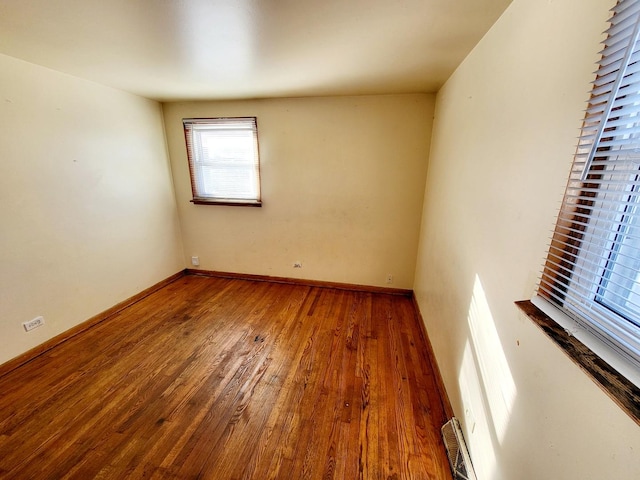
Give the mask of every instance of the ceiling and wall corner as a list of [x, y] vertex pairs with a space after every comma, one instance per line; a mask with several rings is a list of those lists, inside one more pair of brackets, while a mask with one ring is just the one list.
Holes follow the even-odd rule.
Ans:
[[[198, 255], [202, 269], [355, 284], [411, 289], [413, 284], [435, 95], [431, 94], [388, 95], [203, 102], [176, 102], [164, 104], [165, 124], [187, 264], [192, 256]], [[248, 116], [258, 118], [263, 204], [261, 208], [197, 205], [191, 204], [192, 194], [184, 141], [182, 118]], [[299, 260], [303, 268], [292, 268]]]
[[[211, 217], [239, 232], [252, 222], [229, 220], [230, 210], [210, 211], [187, 204], [177, 120], [183, 115], [236, 114], [248, 110], [259, 112], [273, 142], [265, 159], [280, 176], [302, 179], [302, 185], [266, 185], [272, 196], [291, 203], [233, 212], [235, 216], [270, 215], [281, 225], [263, 225], [273, 248], [280, 233], [290, 230], [296, 209], [326, 207], [322, 221], [329, 225], [332, 214], [359, 216], [346, 227], [309, 230], [308, 235], [342, 235], [322, 253], [344, 255], [344, 244], [366, 241], [364, 220], [380, 228], [392, 211], [372, 201], [381, 215], [368, 217], [365, 190], [359, 191], [359, 211], [348, 212], [338, 201], [347, 189], [336, 183], [338, 195], [328, 200], [312, 181], [317, 177], [327, 181], [340, 162], [328, 160], [318, 172], [299, 172], [309, 162], [322, 163], [322, 155], [304, 157], [299, 144], [306, 139], [326, 153], [350, 143], [347, 137], [327, 147], [339, 128], [328, 120], [353, 117], [357, 108], [369, 113], [356, 126], [359, 145], [380, 149], [375, 189], [391, 184], [382, 201], [411, 208], [393, 227], [400, 231], [419, 218], [416, 187], [426, 173], [410, 150], [422, 156], [428, 147], [415, 131], [394, 133], [406, 148], [400, 162], [387, 150], [394, 142], [377, 138], [389, 133], [382, 117], [394, 118], [393, 128], [401, 129], [404, 114], [430, 130], [434, 91], [438, 93], [420, 244], [412, 235], [401, 244], [407, 254], [398, 281], [410, 288], [413, 266], [417, 268], [414, 285], [457, 415], [462, 419], [480, 479], [599, 478], [635, 479], [639, 470], [640, 433], [636, 425], [512, 305], [532, 292], [569, 164], [596, 53], [594, 48], [612, 0], [516, 0], [485, 35], [510, 2], [466, 0], [280, 1], [81, 1], [9, 0], [0, 3], [0, 32], [1, 100], [7, 103], [0, 115], [4, 140], [2, 181], [4, 241], [14, 250], [1, 248], [3, 272], [0, 338], [13, 343], [11, 354], [28, 347], [3, 319], [32, 315], [24, 306], [35, 300], [55, 312], [51, 318], [83, 319], [183, 267], [177, 209], [181, 208], [185, 249], [202, 247], [203, 237], [215, 231]], [[52, 178], [56, 160], [69, 174], [55, 188], [29, 197], [15, 180], [33, 160]], [[173, 202], [159, 105], [137, 96], [163, 101], [178, 207]], [[411, 191], [401, 191], [404, 178], [393, 167], [414, 169]], [[41, 142], [20, 143], [29, 130], [25, 125], [40, 125]], [[394, 249], [393, 234], [373, 234], [378, 246]], [[143, 192], [134, 193], [123, 177], [143, 180]], [[357, 178], [356, 164], [345, 167], [349, 179]], [[61, 300], [73, 296], [82, 300], [70, 307]], [[57, 321], [45, 324], [61, 330], [71, 325]], [[116, 201], [123, 188], [132, 203]], [[56, 143], [66, 147], [52, 152], [45, 145]], [[336, 268], [345, 281], [359, 281]], [[357, 252], [375, 257], [375, 247]], [[47, 225], [52, 235], [43, 235], [39, 225]], [[84, 131], [87, 142], [72, 143]], [[419, 252], [417, 266], [406, 260]], [[377, 279], [387, 271], [370, 271]], [[300, 244], [319, 240], [300, 237]], [[306, 191], [317, 201], [301, 198]]]
[[[171, 184], [164, 131], [175, 127], [162, 125], [162, 107], [153, 101], [396, 93], [418, 92], [425, 110], [418, 125], [430, 130], [433, 97], [422, 92], [436, 90], [508, 4], [509, 0], [404, 0], [392, 3], [385, 0], [311, 2], [307, 1], [139, 0], [60, 0], [6, 0], [0, 3], [0, 79], [3, 183], [2, 222], [2, 310], [0, 336], [6, 343], [0, 361], [13, 357], [175, 272], [184, 255], [174, 193], [184, 186]], [[409, 206], [407, 219], [419, 216], [421, 192], [392, 192], [399, 187], [392, 182], [382, 186], [391, 205]], [[387, 251], [394, 235], [410, 239], [399, 257], [415, 258], [417, 225], [411, 235], [385, 231], [385, 225], [377, 225], [377, 236], [388, 239], [381, 244]], [[372, 273], [381, 282], [393, 273], [398, 284], [410, 288], [415, 261], [403, 259], [398, 272]], [[401, 160], [405, 169], [428, 150], [428, 137], [415, 132], [409, 136], [420, 145], [415, 154]], [[21, 322], [43, 314], [48, 323], [27, 337], [21, 329]], [[377, 140], [382, 132], [374, 119], [367, 119], [371, 138]], [[129, 267], [137, 271], [123, 283], [113, 279]], [[389, 153], [380, 171], [390, 172], [396, 159]], [[412, 181], [423, 179], [426, 166], [422, 163]], [[73, 309], [65, 314], [65, 299], [74, 298]], [[398, 113], [404, 100], [398, 99], [392, 109]], [[390, 100], [361, 100], [369, 105]], [[385, 108], [378, 108], [377, 115], [385, 116]]]
[[[0, 54], [0, 304], [0, 364], [69, 329], [184, 268], [178, 220], [163, 132], [161, 108], [157, 102]], [[44, 315], [45, 325], [26, 333], [20, 323]]]
[[512, 303], [532, 296], [542, 268], [574, 154], [602, 38], [614, 0], [515, 0], [438, 93], [424, 203], [422, 231], [414, 289], [455, 411], [463, 426], [478, 478], [496, 480], [578, 479], [582, 480], [637, 479], [640, 467], [640, 427]]
[[309, 0], [281, 0], [276, 2], [263, 0], [135, 0], [59, 0], [3, 0], [0, 4], [0, 53], [159, 101], [408, 93], [433, 93], [439, 88], [509, 4], [511, 0], [327, 0], [320, 2]]

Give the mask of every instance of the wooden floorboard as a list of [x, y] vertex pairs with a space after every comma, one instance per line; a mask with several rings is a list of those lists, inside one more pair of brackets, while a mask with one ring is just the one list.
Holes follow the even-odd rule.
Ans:
[[446, 419], [412, 299], [401, 296], [318, 287], [186, 275], [0, 378], [0, 478], [5, 479], [273, 479], [451, 479], [439, 429]]

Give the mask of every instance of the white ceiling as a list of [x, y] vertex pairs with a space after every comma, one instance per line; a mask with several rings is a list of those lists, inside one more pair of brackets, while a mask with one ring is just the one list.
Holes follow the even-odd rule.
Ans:
[[512, 0], [0, 0], [0, 53], [158, 100], [248, 98], [424, 92], [434, 92], [439, 88]]

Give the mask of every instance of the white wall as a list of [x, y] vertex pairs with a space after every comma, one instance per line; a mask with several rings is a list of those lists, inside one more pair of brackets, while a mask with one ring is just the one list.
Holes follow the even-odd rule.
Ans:
[[[165, 121], [185, 248], [185, 261], [193, 255], [200, 256], [200, 269], [405, 288], [411, 288], [413, 283], [433, 111], [434, 95], [408, 95], [308, 98], [226, 102], [193, 102], [164, 104]], [[190, 204], [191, 192], [182, 121], [183, 117], [256, 116], [258, 121], [263, 208], [199, 205]], [[385, 284], [387, 272], [394, 275], [393, 285]], [[291, 268], [296, 261], [302, 261], [302, 270]]]
[[[158, 103], [4, 56], [0, 56], [0, 267], [0, 363], [12, 358], [171, 275], [183, 269], [179, 229], [163, 131], [161, 109]], [[20, 324], [39, 315], [44, 315], [46, 325], [26, 334]]]
[[579, 368], [514, 306], [512, 302], [532, 297], [571, 163], [601, 37], [612, 1], [594, 0], [516, 0], [448, 81], [437, 97], [415, 290], [455, 412], [462, 421], [479, 478], [512, 480], [589, 479], [640, 479], [640, 429]]

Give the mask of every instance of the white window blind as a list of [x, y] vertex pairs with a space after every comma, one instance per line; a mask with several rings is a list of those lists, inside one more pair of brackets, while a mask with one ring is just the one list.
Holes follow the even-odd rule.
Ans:
[[621, 0], [614, 9], [584, 122], [568, 184], [537, 293], [586, 328], [602, 342], [636, 365], [640, 367], [640, 45], [638, 39], [640, 32], [640, 0]]
[[260, 176], [257, 131], [256, 117], [233, 118], [183, 119], [190, 171], [194, 203], [248, 204], [259, 205], [261, 201], [260, 188]]

